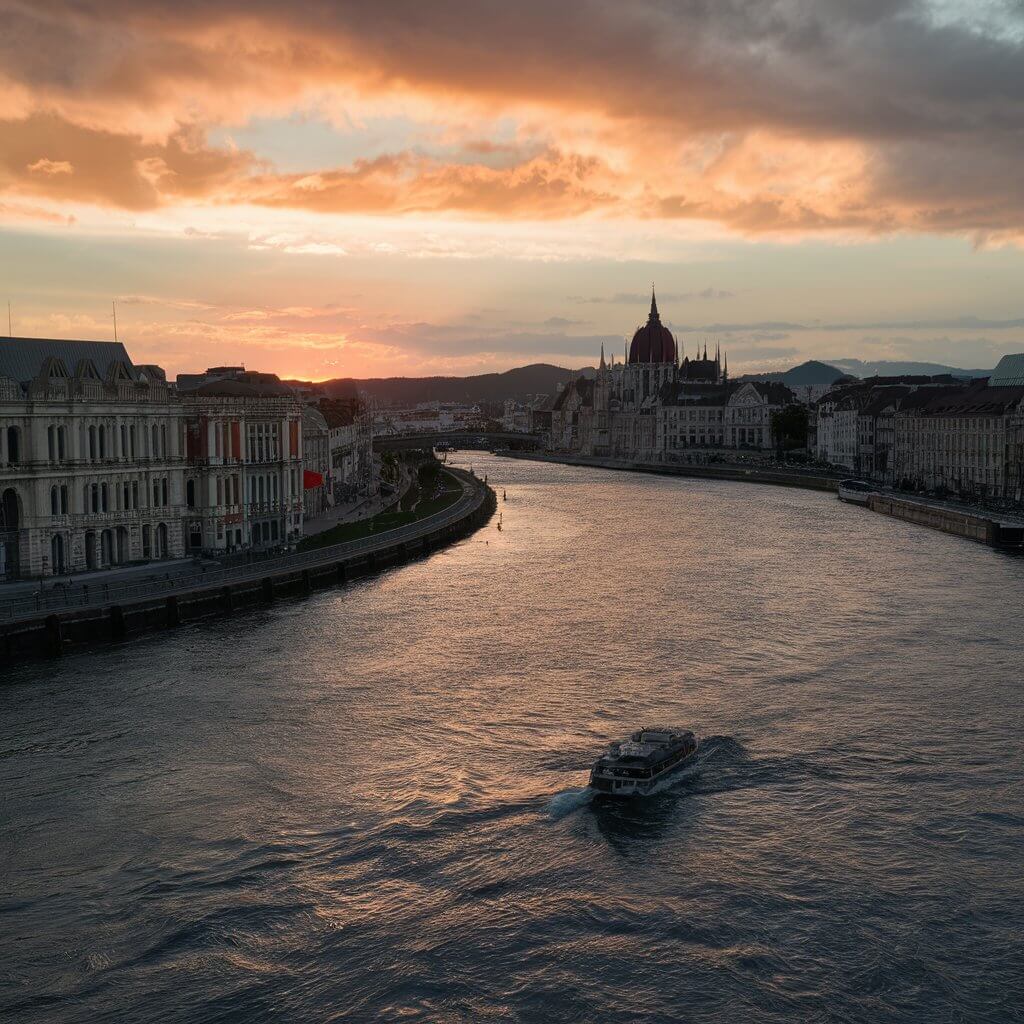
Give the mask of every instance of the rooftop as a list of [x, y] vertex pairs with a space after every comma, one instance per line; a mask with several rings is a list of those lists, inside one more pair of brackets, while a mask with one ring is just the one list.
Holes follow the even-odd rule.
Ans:
[[0, 339], [0, 377], [7, 377], [23, 385], [37, 377], [45, 361], [50, 357], [61, 361], [70, 376], [74, 375], [77, 367], [82, 360], [92, 361], [101, 379], [106, 379], [113, 364], [119, 362], [124, 364], [133, 380], [139, 376], [124, 346], [119, 342], [88, 341], [13, 337]]

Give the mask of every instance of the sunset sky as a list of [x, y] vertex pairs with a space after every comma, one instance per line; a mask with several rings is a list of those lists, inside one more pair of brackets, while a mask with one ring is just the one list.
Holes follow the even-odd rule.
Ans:
[[594, 362], [601, 342], [616, 352], [646, 314], [650, 283], [657, 282], [661, 312], [688, 351], [705, 338], [728, 349], [731, 369], [782, 368], [806, 358], [925, 359], [984, 369], [1024, 340], [1024, 5], [993, 0], [663, 0], [275, 2], [0, 0], [0, 301], [11, 300], [15, 335], [110, 338], [112, 298], [118, 301], [119, 334], [137, 361], [161, 363], [171, 374], [226, 362], [302, 377], [484, 372], [542, 360], [574, 367]]

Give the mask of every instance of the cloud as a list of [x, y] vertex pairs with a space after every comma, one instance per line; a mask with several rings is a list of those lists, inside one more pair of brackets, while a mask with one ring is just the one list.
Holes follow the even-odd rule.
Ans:
[[82, 127], [54, 115], [37, 113], [23, 120], [0, 120], [0, 189], [22, 196], [96, 204], [132, 210], [149, 209], [176, 199], [203, 198], [257, 165], [251, 154], [208, 147], [199, 131], [181, 126], [163, 143], [146, 143], [140, 136]]
[[28, 166], [27, 170], [31, 173], [38, 173], [47, 175], [66, 174], [72, 174], [74, 169], [71, 163], [65, 160], [56, 161], [43, 157]]
[[804, 323], [781, 321], [762, 321], [746, 323], [714, 323], [697, 326], [689, 325], [674, 325], [673, 330], [684, 333], [721, 334], [745, 332], [783, 332], [783, 336], [790, 333], [811, 331], [820, 332], [879, 330], [970, 330], [983, 329], [1008, 330], [1024, 328], [1024, 318], [997, 320], [967, 315], [959, 317], [902, 321], [854, 322], [839, 323], [817, 322]]
[[[650, 293], [628, 292], [620, 292], [609, 296], [569, 296], [568, 301], [584, 304], [614, 304], [647, 306], [651, 298]], [[675, 292], [669, 291], [657, 291], [658, 303], [681, 302], [696, 299], [712, 300], [733, 298], [734, 292], [709, 287], [698, 291]]]
[[[916, 0], [784, 0], [701, 2], [670, 0], [480, 3], [355, 0], [288, 5], [262, 0], [104, 2], [0, 0], [0, 102], [7, 118], [0, 144], [0, 189], [61, 202], [85, 202], [139, 210], [170, 203], [242, 203], [330, 212], [419, 213], [528, 219], [591, 216], [712, 221], [744, 233], [887, 232], [901, 230], [967, 234], [983, 245], [1024, 236], [1024, 181], [1019, 173], [1024, 135], [1024, 9], [1012, 4], [987, 5], [984, 17], [954, 16], [955, 7]], [[282, 174], [257, 154], [205, 144], [204, 129], [312, 108], [340, 125], [368, 110], [400, 114], [421, 126], [444, 127], [455, 152], [431, 153], [411, 145], [378, 158], [345, 160], [302, 174]]]
[[558, 316], [552, 316], [543, 321], [543, 326], [550, 328], [561, 328], [585, 324], [587, 321], [566, 318]]

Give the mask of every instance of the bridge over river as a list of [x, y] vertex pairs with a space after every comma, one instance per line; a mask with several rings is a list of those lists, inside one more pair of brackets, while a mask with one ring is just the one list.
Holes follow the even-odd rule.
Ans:
[[542, 439], [540, 435], [512, 432], [437, 431], [424, 433], [384, 435], [375, 437], [373, 443], [375, 451], [396, 451], [433, 448], [448, 446], [457, 449], [491, 450], [505, 448], [532, 450], [542, 447]]

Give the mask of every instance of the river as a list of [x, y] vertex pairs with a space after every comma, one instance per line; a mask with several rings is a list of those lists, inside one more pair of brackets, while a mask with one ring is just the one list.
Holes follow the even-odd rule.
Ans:
[[[582, 1021], [1008, 1021], [1024, 1014], [1024, 708], [1022, 677], [1024, 559], [848, 506], [819, 493], [733, 483], [651, 477], [461, 454], [498, 489], [500, 518], [457, 545], [374, 578], [269, 608], [44, 663], [5, 668], [0, 695], [0, 1020], [42, 1022]], [[595, 803], [584, 789], [589, 765], [605, 744], [649, 720], [692, 727], [702, 742], [697, 764], [667, 793], [635, 801]]]

